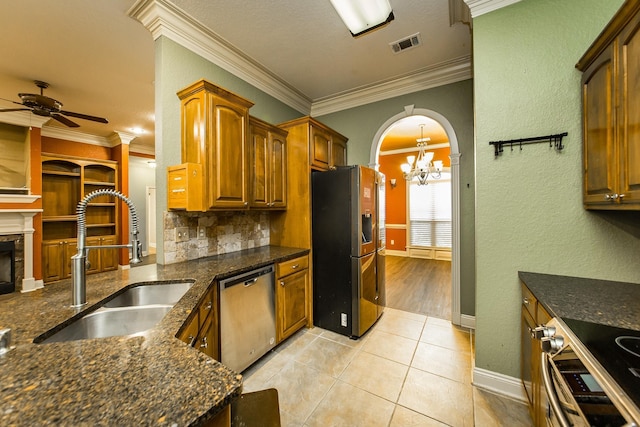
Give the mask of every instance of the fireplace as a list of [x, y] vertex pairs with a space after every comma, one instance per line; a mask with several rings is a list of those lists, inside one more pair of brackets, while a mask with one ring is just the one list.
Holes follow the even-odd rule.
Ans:
[[43, 210], [40, 209], [0, 209], [0, 294], [17, 291], [24, 292], [32, 291], [43, 287], [42, 280], [35, 280], [33, 272], [33, 259], [34, 255], [33, 246], [33, 216]]
[[0, 294], [5, 294], [14, 292], [16, 279], [15, 274], [15, 242], [0, 242]]

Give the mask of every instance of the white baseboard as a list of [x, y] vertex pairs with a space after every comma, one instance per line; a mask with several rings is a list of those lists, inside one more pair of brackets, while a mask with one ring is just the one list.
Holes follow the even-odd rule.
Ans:
[[388, 255], [395, 256], [408, 257], [408, 252], [404, 251], [396, 250], [385, 249], [385, 254]]
[[473, 371], [473, 385], [493, 392], [502, 395], [509, 397], [522, 402], [527, 402], [527, 400], [523, 385], [520, 379], [512, 377], [491, 371], [475, 367]]
[[460, 326], [470, 329], [476, 330], [475, 329], [476, 321], [475, 316], [465, 315], [466, 314], [461, 314], [460, 319]]

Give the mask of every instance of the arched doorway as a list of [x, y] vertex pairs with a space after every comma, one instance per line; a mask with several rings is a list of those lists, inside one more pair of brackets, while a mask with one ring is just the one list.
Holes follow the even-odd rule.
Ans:
[[404, 106], [404, 111], [393, 116], [380, 126], [372, 141], [369, 166], [378, 170], [378, 160], [380, 152], [380, 147], [386, 134], [397, 121], [410, 116], [425, 116], [436, 121], [444, 128], [450, 143], [451, 177], [452, 226], [451, 285], [451, 314], [452, 324], [461, 325], [460, 299], [460, 197], [459, 184], [460, 180], [459, 161], [460, 155], [458, 141], [454, 130], [449, 121], [442, 115], [432, 110], [417, 108], [412, 105]]

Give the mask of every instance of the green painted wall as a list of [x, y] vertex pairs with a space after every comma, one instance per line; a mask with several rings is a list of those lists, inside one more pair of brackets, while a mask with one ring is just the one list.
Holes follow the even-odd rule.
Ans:
[[[250, 110], [251, 115], [275, 124], [300, 117], [302, 114], [253, 86], [198, 55], [167, 38], [161, 36], [155, 43], [155, 74], [156, 150], [157, 167], [156, 171], [157, 201], [157, 230], [158, 242], [162, 241], [163, 232], [162, 228], [163, 222], [162, 213], [167, 210], [166, 194], [159, 190], [166, 188], [166, 166], [181, 163], [180, 132], [180, 102], [176, 94], [180, 90], [198, 80], [204, 78], [255, 103]], [[158, 244], [157, 251], [157, 258], [161, 263], [164, 253], [162, 245]]]
[[[469, 80], [417, 92], [318, 117], [321, 121], [349, 138], [348, 145], [348, 164], [369, 165], [372, 145], [377, 144], [374, 138], [381, 126], [390, 118], [404, 111], [404, 106], [411, 105], [417, 108], [432, 110], [444, 116], [451, 124], [456, 134], [461, 155], [460, 160], [460, 172], [461, 248], [460, 252], [461, 260], [460, 288], [461, 298], [461, 313], [472, 316], [475, 314], [475, 268], [474, 237], [474, 177], [473, 126], [473, 80]], [[396, 179], [403, 179], [399, 170]]]
[[[520, 308], [521, 301], [518, 270], [634, 282], [640, 280], [640, 239], [608, 222], [600, 215], [582, 209], [580, 72], [575, 69], [575, 64], [624, 1], [620, 0], [526, 0], [474, 19], [474, 89], [476, 124], [476, 327], [476, 367], [519, 378]], [[508, 148], [496, 159], [489, 141], [544, 135], [568, 131], [563, 152], [556, 152], [546, 144], [528, 145], [512, 151]]]

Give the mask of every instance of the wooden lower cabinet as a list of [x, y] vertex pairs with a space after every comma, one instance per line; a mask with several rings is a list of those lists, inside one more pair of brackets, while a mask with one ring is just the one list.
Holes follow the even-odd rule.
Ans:
[[77, 243], [75, 239], [68, 239], [66, 240], [61, 240], [47, 241], [43, 242], [43, 281], [48, 282], [71, 278], [71, 256], [75, 255], [77, 251]]
[[178, 333], [177, 338], [211, 357], [216, 360], [220, 359], [219, 346], [219, 316], [217, 306], [217, 295], [218, 289], [215, 285], [210, 288], [194, 310], [193, 316], [186, 322]]
[[304, 256], [292, 260], [279, 263], [276, 267], [276, 331], [277, 343], [282, 341], [307, 324], [309, 319], [309, 279], [308, 256]]
[[[87, 274], [108, 271], [116, 270], [118, 266], [118, 249], [90, 249], [87, 257], [88, 263], [87, 270]], [[117, 245], [116, 236], [102, 236], [100, 237], [88, 237], [86, 240], [86, 246], [94, 246]]]
[[522, 306], [521, 341], [521, 376], [523, 385], [525, 389], [528, 401], [530, 414], [535, 427], [547, 427], [545, 414], [546, 408], [546, 403], [542, 402], [543, 390], [543, 384], [541, 374], [541, 364], [542, 350], [540, 340], [534, 337], [532, 331], [538, 326], [544, 325], [550, 321], [551, 317], [532, 294], [524, 284], [522, 286], [523, 302]]

